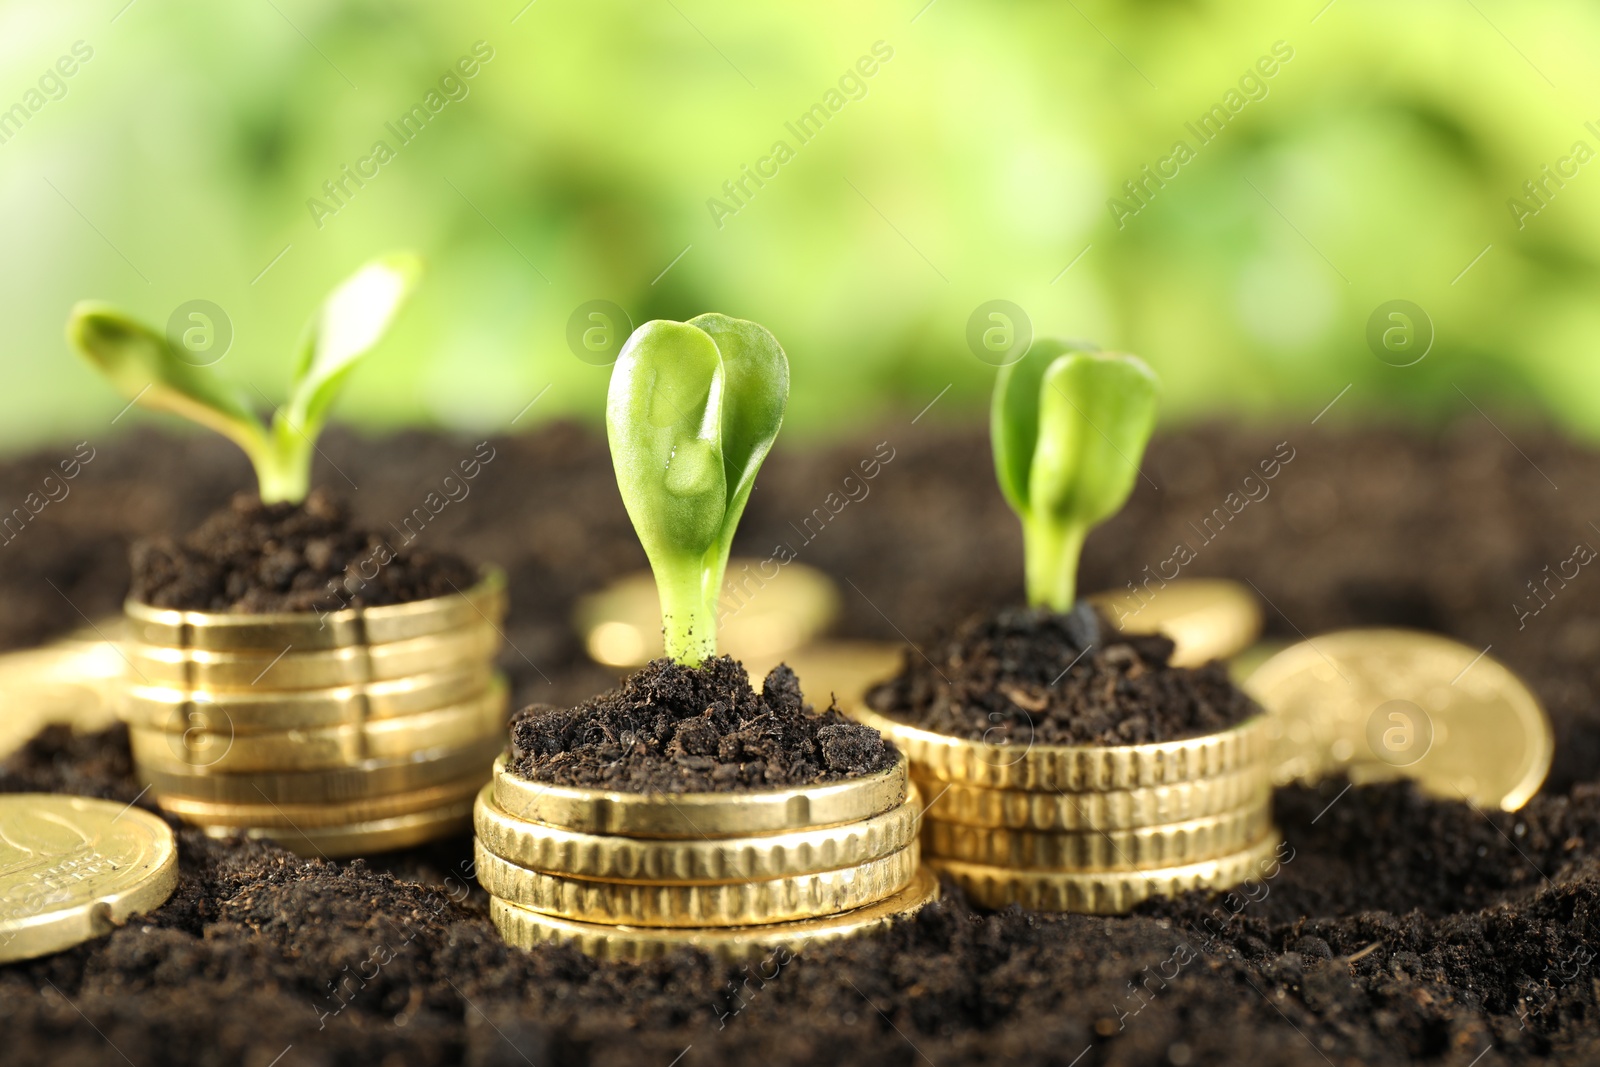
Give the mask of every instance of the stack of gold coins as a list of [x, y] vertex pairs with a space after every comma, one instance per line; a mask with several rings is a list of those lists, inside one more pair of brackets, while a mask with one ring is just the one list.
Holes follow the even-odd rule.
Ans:
[[129, 726], [135, 768], [163, 809], [220, 836], [235, 834], [271, 838], [303, 854], [333, 857], [404, 847], [468, 828], [473, 800], [503, 742], [508, 703], [506, 682], [492, 668], [506, 606], [504, 575], [494, 571], [464, 593], [401, 604], [324, 613], [236, 614], [167, 610], [132, 601], [126, 604], [128, 683], [120, 713]]
[[1267, 723], [1260, 715], [1226, 731], [1191, 739], [1118, 747], [995, 744], [971, 741], [910, 726], [860, 707], [849, 713], [894, 741], [909, 756], [914, 780], [928, 801], [921, 838], [928, 865], [960, 885], [973, 903], [997, 909], [1014, 903], [1033, 909], [1109, 914], [1124, 912], [1149, 897], [1202, 888], [1225, 888], [1275, 872], [1279, 836], [1271, 821]]
[[503, 756], [475, 808], [477, 879], [491, 895], [491, 917], [507, 942], [523, 947], [563, 940], [603, 958], [647, 959], [688, 944], [732, 960], [778, 950], [796, 951], [811, 941], [857, 934], [914, 911], [937, 895], [937, 881], [919, 866], [918, 827], [921, 800], [908, 779], [904, 756], [882, 773], [817, 786], [724, 793], [625, 793], [535, 783], [508, 771]]

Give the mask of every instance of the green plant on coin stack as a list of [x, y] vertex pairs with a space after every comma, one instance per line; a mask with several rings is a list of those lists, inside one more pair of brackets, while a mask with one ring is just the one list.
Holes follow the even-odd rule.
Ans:
[[[1123, 912], [1147, 897], [1204, 887], [1228, 887], [1271, 869], [1279, 840], [1271, 822], [1266, 721], [1259, 713], [1226, 730], [1195, 737], [1133, 745], [1058, 745], [970, 739], [929, 730], [860, 706], [850, 713], [896, 742], [910, 760], [913, 779], [929, 801], [922, 834], [924, 857], [933, 869], [951, 878], [979, 905], [1102, 913]], [[1100, 353], [1041, 339], [1019, 361], [1000, 370], [992, 410], [993, 451], [1001, 489], [1023, 523], [1028, 604], [1063, 617], [1080, 607], [1076, 587], [1080, 551], [1089, 530], [1118, 511], [1129, 496], [1154, 421], [1157, 382], [1147, 367], [1133, 356]]]
[[[507, 708], [506, 682], [491, 668], [506, 605], [503, 575], [489, 569], [477, 584], [456, 594], [396, 604], [274, 614], [169, 609], [131, 599], [125, 604], [127, 677], [121, 714], [128, 724], [136, 770], [163, 809], [219, 835], [238, 833], [271, 838], [308, 855], [339, 856], [403, 847], [466, 828], [475, 796], [500, 745]], [[108, 307], [85, 302], [74, 308], [67, 328], [70, 340], [131, 402], [184, 417], [224, 435], [244, 449], [256, 469], [263, 503], [300, 504], [308, 493], [314, 444], [337, 394], [358, 362], [381, 340], [418, 278], [421, 262], [408, 254], [372, 260], [335, 289], [310, 323], [295, 359], [289, 402], [263, 424], [247, 399], [213, 372], [193, 364], [165, 336]]]
[[[492, 918], [507, 941], [524, 947], [547, 941], [571, 941], [595, 955], [638, 959], [690, 944], [726, 957], [745, 956], [863, 931], [915, 910], [936, 894], [936, 882], [918, 866], [918, 797], [898, 754], [890, 766], [874, 773], [806, 786], [723, 792], [625, 792], [538, 782], [517, 774], [502, 756], [475, 810], [477, 875], [490, 894]], [[696, 667], [716, 655], [715, 605], [735, 527], [782, 420], [788, 392], [788, 360], [772, 335], [756, 324], [708, 313], [686, 323], [654, 320], [633, 333], [613, 369], [607, 408], [608, 432], [619, 488], [657, 579], [667, 655], [678, 664]]]

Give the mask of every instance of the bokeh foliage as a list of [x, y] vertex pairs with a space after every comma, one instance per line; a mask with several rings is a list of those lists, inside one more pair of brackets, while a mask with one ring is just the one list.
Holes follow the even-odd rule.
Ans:
[[[891, 408], [914, 413], [951, 384], [931, 417], [980, 416], [994, 371], [966, 350], [966, 318], [980, 302], [1003, 297], [1029, 309], [1036, 333], [1086, 338], [1143, 355], [1165, 382], [1165, 418], [1216, 411], [1317, 413], [1349, 383], [1333, 419], [1378, 409], [1427, 419], [1479, 405], [1544, 412], [1577, 432], [1600, 432], [1599, 163], [1585, 163], [1520, 227], [1507, 202], [1583, 142], [1600, 151], [1600, 10], [1574, 0], [1524, 7], [1501, 0], [1415, 2], [1049, 2], [754, 5], [711, 0], [482, 2], [163, 4], [109, 0], [0, 8], [0, 110], [21, 102], [78, 40], [94, 50], [0, 146], [5, 396], [0, 445], [102, 431], [124, 403], [69, 357], [60, 326], [74, 300], [106, 298], [158, 324], [187, 299], [214, 300], [233, 320], [229, 370], [277, 400], [303, 309], [370, 255], [401, 246], [424, 250], [430, 273], [402, 329], [357, 375], [338, 415], [362, 422], [504, 427], [549, 385], [516, 426], [568, 412], [599, 419], [608, 373], [567, 351], [566, 319], [585, 300], [613, 299], [640, 322], [716, 309], [769, 326], [793, 363], [791, 430], [817, 434]], [[1420, 304], [1438, 332], [1427, 359], [1404, 369], [1379, 361], [1364, 340], [1371, 311], [1396, 297]], [[481, 41], [494, 53], [407, 145], [386, 130]], [[1281, 41], [1294, 53], [1207, 145], [1186, 130]], [[786, 129], [881, 41], [892, 51], [806, 145]], [[1106, 202], [1183, 138], [1195, 155], [1119, 229]], [[395, 155], [319, 229], [307, 202], [382, 138]], [[719, 227], [706, 203], [782, 138], [795, 155]]]

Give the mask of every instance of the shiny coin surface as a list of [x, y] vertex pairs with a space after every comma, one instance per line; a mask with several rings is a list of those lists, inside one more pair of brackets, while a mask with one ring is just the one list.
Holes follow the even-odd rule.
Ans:
[[572, 943], [593, 957], [617, 960], [642, 960], [662, 957], [681, 947], [692, 947], [724, 960], [771, 958], [777, 967], [812, 944], [869, 933], [900, 918], [908, 917], [939, 897], [939, 881], [924, 867], [905, 889], [872, 905], [824, 918], [758, 926], [688, 929], [634, 927], [576, 922], [526, 909], [497, 897], [490, 900], [490, 917], [507, 943], [527, 950], [546, 943]]
[[492, 895], [532, 910], [582, 922], [655, 927], [743, 926], [815, 918], [873, 904], [906, 888], [915, 876], [920, 850], [915, 842], [887, 856], [842, 869], [773, 879], [709, 885], [673, 883], [661, 884], [601, 881], [547, 874], [517, 866], [487, 851], [481, 840], [475, 843], [476, 874], [480, 884]]
[[457, 782], [400, 793], [335, 804], [321, 803], [293, 803], [219, 804], [158, 794], [157, 801], [162, 810], [196, 826], [249, 827], [310, 830], [373, 822], [445, 807], [455, 807], [472, 799], [487, 782], [489, 771], [486, 765], [482, 772]]
[[989, 789], [913, 775], [927, 804], [925, 815], [949, 823], [978, 827], [1049, 831], [1115, 831], [1162, 825], [1233, 812], [1267, 802], [1272, 786], [1264, 765], [1204, 780], [1130, 790], [1071, 793]]
[[1121, 914], [1152, 896], [1174, 896], [1193, 889], [1226, 889], [1250, 879], [1271, 879], [1290, 855], [1275, 834], [1235, 854], [1176, 867], [1126, 872], [1074, 873], [1020, 870], [928, 856], [928, 865], [960, 886], [974, 905], [998, 910], [1014, 903], [1028, 909], [1096, 914]]
[[1136, 592], [1109, 591], [1089, 598], [1121, 632], [1133, 634], [1161, 633], [1176, 644], [1171, 662], [1176, 666], [1196, 667], [1216, 659], [1227, 659], [1247, 649], [1262, 631], [1262, 611], [1257, 597], [1246, 585], [1222, 579], [1182, 579], [1159, 583], [1152, 580]]
[[521, 867], [556, 874], [613, 881], [708, 884], [776, 878], [833, 870], [859, 865], [902, 850], [916, 839], [921, 800], [913, 787], [901, 805], [862, 820], [822, 828], [750, 837], [673, 840], [579, 833], [510, 817], [494, 803], [492, 786], [484, 789], [473, 812], [477, 838], [489, 852]]
[[853, 702], [859, 702], [869, 687], [894, 675], [900, 667], [905, 645], [889, 642], [845, 641], [820, 641], [765, 659], [745, 661], [753, 685], [758, 687], [769, 672], [780, 663], [785, 663], [795, 672], [806, 700], [819, 710], [825, 710], [836, 700], [841, 707]]
[[1269, 711], [1272, 723], [1273, 769], [1278, 781], [1313, 780], [1338, 768], [1363, 781], [1410, 777], [1433, 796], [1515, 811], [1537, 792], [1547, 773], [1553, 753], [1553, 737], [1548, 718], [1534, 695], [1512, 672], [1482, 651], [1433, 634], [1402, 630], [1373, 629], [1332, 632], [1292, 646], [1260, 666], [1244, 688]]
[[508, 707], [507, 685], [499, 679], [487, 693], [454, 707], [356, 725], [255, 734], [238, 734], [192, 729], [179, 733], [131, 727], [128, 734], [135, 761], [163, 760], [222, 773], [323, 770], [350, 766], [364, 760], [402, 757], [417, 751], [461, 746], [486, 737], [503, 737]]
[[665, 838], [723, 838], [784, 832], [851, 822], [867, 818], [902, 804], [909, 789], [906, 762], [902, 755], [891, 767], [871, 775], [803, 787], [719, 793], [629, 793], [534, 783], [506, 770], [504, 756], [495, 762], [494, 799], [497, 806], [512, 817], [580, 833]]
[[196, 691], [155, 686], [132, 685], [123, 702], [123, 719], [133, 726], [176, 733], [195, 731], [239, 735], [334, 727], [433, 711], [465, 702], [490, 690], [496, 674], [487, 659], [452, 670], [329, 689], [292, 690]]
[[271, 840], [303, 857], [333, 859], [374, 854], [411, 847], [471, 831], [471, 801], [466, 801], [426, 811], [344, 826], [284, 828], [278, 827], [203, 827], [206, 835], [219, 838], [240, 837]]
[[1130, 746], [1064, 746], [1020, 743], [1000, 744], [976, 742], [912, 726], [877, 713], [858, 703], [842, 709], [851, 717], [878, 730], [904, 752], [920, 776], [990, 788], [1046, 792], [1118, 791], [1209, 779], [1259, 765], [1267, 757], [1267, 716], [1257, 715], [1229, 729], [1189, 739]]
[[55, 794], [11, 794], [0, 796], [0, 962], [28, 959], [63, 950], [109, 932], [135, 915], [155, 909], [167, 900], [177, 884], [177, 851], [173, 833], [164, 821], [145, 811], [120, 803]]
[[290, 643], [273, 652], [224, 652], [156, 646], [128, 641], [123, 650], [130, 664], [131, 678], [143, 685], [194, 690], [281, 690], [330, 688], [459, 669], [492, 656], [501, 641], [495, 625], [483, 620], [447, 632], [379, 645], [360, 645], [327, 650], [299, 651]]
[[[718, 606], [718, 643], [721, 651], [735, 658], [766, 662], [804, 645], [826, 629], [838, 612], [839, 595], [831, 578], [803, 564], [736, 558], [729, 560]], [[659, 599], [654, 578], [648, 570], [625, 576], [606, 588], [579, 601], [574, 620], [592, 659], [612, 667], [638, 667], [664, 654]]]
[[127, 667], [115, 644], [108, 641], [68, 639], [41, 648], [0, 654], [0, 757], [17, 750], [46, 725], [67, 724], [84, 733], [109, 726], [116, 720], [117, 694]]
[[455, 594], [401, 604], [331, 611], [265, 614], [189, 611], [159, 608], [130, 599], [124, 606], [129, 640], [151, 646], [242, 652], [265, 652], [271, 656], [288, 646], [307, 651], [389, 643], [444, 633], [482, 622], [500, 622], [507, 610], [504, 572], [489, 568], [479, 584]]
[[213, 769], [192, 767], [168, 758], [140, 760], [135, 766], [136, 775], [156, 794], [218, 804], [335, 804], [370, 799], [449, 783], [476, 774], [481, 782], [488, 779], [494, 760], [504, 746], [504, 735], [497, 734], [457, 747], [420, 750], [392, 759], [371, 759], [337, 769], [305, 772], [216, 773]]
[[1265, 799], [1251, 809], [1171, 824], [1130, 830], [1058, 832], [975, 827], [926, 819], [923, 825], [923, 847], [926, 855], [1002, 867], [1054, 871], [1128, 871], [1181, 866], [1238, 852], [1264, 837], [1270, 826], [1270, 808]]

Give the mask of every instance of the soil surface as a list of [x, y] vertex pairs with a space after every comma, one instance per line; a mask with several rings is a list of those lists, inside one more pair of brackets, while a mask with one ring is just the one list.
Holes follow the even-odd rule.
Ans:
[[1226, 666], [1215, 662], [1196, 670], [1169, 666], [1174, 643], [1162, 636], [1121, 636], [1083, 601], [1072, 614], [1062, 615], [1042, 609], [1005, 608], [971, 617], [951, 634], [918, 651], [906, 649], [900, 673], [868, 692], [867, 704], [885, 715], [931, 731], [997, 744], [1131, 745], [1180, 739], [1227, 729], [1262, 711], [1231, 682]]
[[[1336, 427], [1337, 410], [1314, 427], [1202, 428], [1157, 436], [1129, 508], [1088, 539], [1081, 586], [1087, 593], [1140, 581], [1188, 544], [1181, 575], [1251, 579], [1268, 603], [1269, 636], [1285, 640], [1349, 625], [1419, 626], [1492, 651], [1540, 694], [1558, 735], [1546, 788], [1517, 814], [1422, 798], [1406, 785], [1280, 789], [1275, 814], [1291, 852], [1276, 878], [1216, 899], [1199, 893], [1121, 918], [974, 912], [954, 896], [886, 935], [737, 969], [688, 953], [651, 965], [598, 964], [558, 947], [525, 954], [499, 942], [470, 876], [470, 840], [353, 862], [304, 861], [268, 845], [217, 841], [180, 829], [182, 881], [169, 904], [107, 937], [42, 960], [0, 967], [0, 1027], [6, 1063], [306, 1067], [347, 1063], [684, 1067], [728, 1063], [959, 1067], [964, 1064], [1349, 1066], [1423, 1063], [1448, 1067], [1600, 1063], [1600, 605], [1590, 568], [1534, 601], [1527, 586], [1599, 540], [1600, 453], [1500, 418], [1509, 441], [1477, 414], [1442, 433]], [[953, 621], [1021, 599], [1021, 537], [994, 484], [983, 426], [940, 428], [933, 415], [816, 451], [781, 446], [764, 467], [734, 551], [765, 558], [781, 543], [840, 581], [848, 605], [839, 634], [929, 645]], [[558, 425], [493, 443], [479, 477], [431, 520], [416, 545], [505, 566], [512, 596], [503, 665], [523, 702], [574, 705], [615, 684], [615, 675], [586, 662], [569, 622], [575, 598], [645, 564], [612, 481], [603, 433]], [[140, 434], [94, 442], [71, 488], [0, 545], [0, 645], [22, 647], [115, 613], [128, 587], [127, 539], [190, 530], [251, 478], [242, 456], [211, 438]], [[380, 530], [409, 513], [474, 451], [474, 442], [414, 432], [374, 441], [337, 431], [321, 439], [316, 481], [347, 495], [357, 521]], [[121, 730], [79, 739], [55, 730], [0, 767], [0, 789], [56, 789], [133, 801], [139, 796]], [[18, 504], [71, 447], [0, 463], [0, 510]]]
[[390, 543], [398, 537], [352, 526], [348, 509], [327, 490], [319, 487], [300, 506], [286, 503], [264, 504], [255, 494], [241, 493], [181, 539], [164, 538], [135, 542], [131, 556], [133, 598], [163, 608], [238, 613], [319, 612], [401, 603], [446, 595], [476, 585], [477, 571], [455, 554], [397, 549]]
[[780, 664], [766, 676], [761, 694], [754, 693], [743, 665], [723, 655], [694, 669], [659, 658], [606, 693], [569, 709], [535, 704], [515, 714], [511, 724], [510, 770], [532, 781], [633, 792], [726, 792], [815, 784], [871, 774], [891, 766], [896, 752], [876, 731], [846, 718], [834, 707], [820, 714], [804, 702], [798, 679], [788, 667]]

